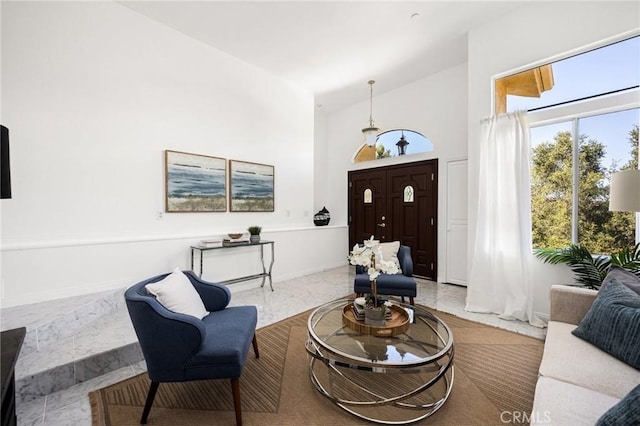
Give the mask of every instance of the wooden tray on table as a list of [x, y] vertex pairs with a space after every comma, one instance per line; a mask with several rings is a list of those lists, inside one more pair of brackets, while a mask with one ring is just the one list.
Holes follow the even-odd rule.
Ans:
[[386, 320], [385, 326], [374, 326], [365, 324], [365, 322], [357, 320], [354, 315], [352, 303], [348, 303], [343, 309], [342, 320], [343, 325], [348, 327], [362, 334], [371, 335], [378, 337], [384, 337], [395, 336], [403, 333], [410, 327], [409, 319], [409, 315], [406, 310], [401, 307], [394, 305], [390, 306], [391, 314], [391, 318]]

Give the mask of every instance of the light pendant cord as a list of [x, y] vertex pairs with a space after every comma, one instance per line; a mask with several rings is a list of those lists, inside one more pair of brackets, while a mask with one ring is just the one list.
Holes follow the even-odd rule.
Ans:
[[374, 126], [374, 124], [372, 116], [372, 104], [373, 88], [373, 84], [376, 82], [373, 80], [368, 81], [368, 83], [370, 86], [370, 127], [373, 128]]

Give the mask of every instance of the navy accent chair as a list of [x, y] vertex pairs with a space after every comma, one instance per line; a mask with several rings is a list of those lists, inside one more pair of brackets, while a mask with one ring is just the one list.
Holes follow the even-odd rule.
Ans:
[[257, 320], [257, 311], [255, 306], [227, 307], [232, 295], [226, 286], [204, 281], [191, 271], [184, 271], [200, 296], [209, 314], [201, 320], [190, 315], [176, 313], [167, 309], [144, 287], [148, 284], [160, 281], [169, 274], [159, 275], [136, 284], [125, 291], [126, 304], [146, 362], [151, 383], [141, 420], [141, 425], [146, 423], [156, 392], [161, 382], [179, 382], [212, 379], [231, 379], [232, 391], [237, 425], [242, 425], [240, 390], [239, 380], [251, 343], [257, 359], [259, 355], [255, 331]]
[[[411, 255], [411, 250], [409, 246], [400, 245], [397, 255], [400, 264], [401, 274], [380, 274], [377, 278], [377, 291], [379, 295], [385, 295], [400, 296], [403, 303], [405, 297], [409, 297], [410, 304], [414, 306], [414, 299], [417, 294], [417, 287], [415, 279], [413, 277], [413, 263]], [[368, 274], [364, 267], [356, 265], [356, 274], [354, 282], [354, 291], [359, 297], [366, 293], [370, 293], [371, 286]]]

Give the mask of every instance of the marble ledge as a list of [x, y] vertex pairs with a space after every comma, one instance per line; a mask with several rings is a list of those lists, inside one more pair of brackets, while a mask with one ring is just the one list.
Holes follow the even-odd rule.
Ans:
[[58, 343], [62, 339], [76, 333], [102, 316], [107, 315], [124, 306], [124, 289], [101, 292], [94, 294], [62, 299], [15, 307], [7, 308], [0, 310], [2, 331], [19, 327], [26, 327], [27, 331], [20, 356], [23, 357]]

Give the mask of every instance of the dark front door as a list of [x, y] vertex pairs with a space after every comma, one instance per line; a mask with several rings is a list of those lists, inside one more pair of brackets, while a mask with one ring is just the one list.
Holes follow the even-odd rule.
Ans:
[[386, 222], [386, 171], [382, 169], [372, 169], [361, 172], [349, 172], [349, 197], [350, 225], [349, 229], [350, 233], [350, 247], [353, 247], [356, 242], [360, 243], [373, 235], [377, 239], [385, 242], [387, 233]]
[[372, 236], [381, 241], [398, 241], [411, 248], [414, 265], [414, 275], [437, 280], [437, 189], [438, 163], [436, 159], [421, 162], [370, 169], [349, 172], [349, 239], [350, 247]]

